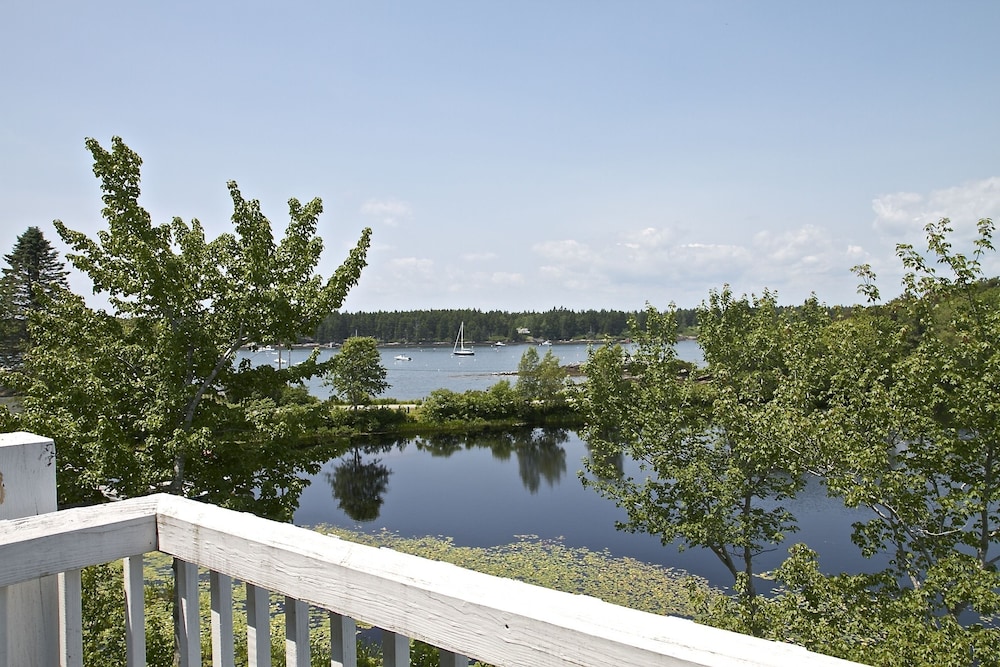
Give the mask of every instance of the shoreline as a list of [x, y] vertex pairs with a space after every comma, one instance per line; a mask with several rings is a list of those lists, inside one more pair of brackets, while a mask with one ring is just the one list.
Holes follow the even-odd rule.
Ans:
[[[632, 339], [628, 337], [612, 339], [583, 339], [563, 340], [535, 339], [520, 341], [500, 341], [505, 346], [511, 347], [524, 346], [540, 346], [544, 347], [570, 345], [602, 345], [606, 343], [617, 344], [631, 344]], [[378, 348], [394, 348], [449, 347], [455, 343], [449, 341], [392, 341], [376, 343]], [[343, 342], [329, 342], [325, 343], [307, 342], [293, 344], [289, 346], [278, 346], [273, 349], [315, 349], [338, 349]], [[498, 341], [465, 341], [468, 346], [495, 347]], [[698, 337], [691, 335], [677, 335], [677, 341], [695, 341]], [[256, 348], [260, 350], [270, 346], [245, 345], [239, 349], [245, 350]]]

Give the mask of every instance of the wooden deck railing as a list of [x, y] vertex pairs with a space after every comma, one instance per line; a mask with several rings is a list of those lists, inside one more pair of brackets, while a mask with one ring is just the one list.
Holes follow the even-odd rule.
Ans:
[[[327, 610], [331, 627], [331, 666], [355, 666], [355, 621], [383, 628], [383, 652], [386, 666], [408, 665], [410, 637], [441, 648], [441, 665], [467, 665], [470, 658], [494, 665], [542, 666], [551, 665], [734, 665], [831, 666], [852, 664], [809, 652], [800, 647], [757, 639], [695, 624], [690, 621], [627, 609], [589, 597], [558, 592], [388, 550], [355, 544], [309, 530], [163, 494], [113, 503], [0, 521], [0, 667], [51, 664], [82, 665], [80, 568], [124, 559], [129, 665], [145, 665], [142, 555], [156, 550], [179, 559], [175, 582], [179, 608], [179, 639], [182, 665], [202, 665], [198, 600], [199, 568], [209, 573], [211, 591], [212, 665], [234, 665], [233, 582], [245, 585], [249, 665], [270, 665], [269, 592], [286, 596], [286, 665], [309, 666], [309, 608]], [[41, 631], [35, 634], [14, 629], [36, 600], [21, 600], [17, 588], [28, 585], [33, 593], [55, 577], [55, 587], [40, 594]], [[0, 440], [0, 485], [11, 483]], [[47, 647], [58, 647], [58, 656], [29, 657], [44, 654]], [[34, 654], [30, 642], [45, 644]]]

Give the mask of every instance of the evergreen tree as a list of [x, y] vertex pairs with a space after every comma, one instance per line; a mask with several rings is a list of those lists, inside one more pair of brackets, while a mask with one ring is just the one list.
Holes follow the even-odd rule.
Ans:
[[28, 340], [27, 321], [31, 313], [40, 309], [46, 300], [60, 290], [68, 289], [66, 278], [67, 273], [55, 250], [38, 227], [32, 226], [19, 236], [11, 253], [3, 256], [8, 266], [2, 269], [3, 276], [0, 282], [0, 298], [2, 302], [2, 324], [0, 328], [0, 365], [11, 367], [20, 366], [21, 358]]
[[26, 318], [28, 313], [39, 308], [45, 298], [50, 296], [60, 289], [67, 289], [66, 272], [63, 262], [59, 260], [57, 252], [38, 227], [32, 226], [19, 236], [11, 253], [3, 256], [9, 266], [3, 269], [3, 279], [10, 291], [9, 296], [15, 312], [20, 318]]

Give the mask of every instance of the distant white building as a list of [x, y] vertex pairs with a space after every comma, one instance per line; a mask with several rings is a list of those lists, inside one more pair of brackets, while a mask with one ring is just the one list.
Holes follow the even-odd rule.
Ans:
[[518, 327], [516, 332], [520, 335], [530, 335], [530, 331], [528, 328], [522, 327]]

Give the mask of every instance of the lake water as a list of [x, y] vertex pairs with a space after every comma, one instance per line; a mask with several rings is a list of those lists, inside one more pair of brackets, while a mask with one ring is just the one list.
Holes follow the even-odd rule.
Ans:
[[[616, 531], [614, 521], [624, 519], [624, 512], [592, 490], [583, 487], [577, 476], [588, 453], [585, 443], [572, 431], [534, 429], [501, 436], [463, 436], [430, 440], [418, 438], [352, 452], [326, 463], [303, 493], [294, 520], [299, 525], [327, 524], [370, 531], [385, 529], [407, 536], [444, 535], [465, 546], [489, 546], [510, 543], [522, 534], [561, 540], [568, 545], [585, 547], [692, 572], [721, 587], [731, 585], [731, 577], [708, 549], [690, 549], [680, 553], [674, 544], [665, 546], [653, 536]], [[787, 538], [787, 545], [758, 558], [757, 570], [773, 568], [783, 560], [791, 543], [805, 542], [820, 554], [820, 565], [826, 572], [874, 571], [876, 565], [862, 558], [850, 541], [850, 523], [869, 517], [865, 512], [845, 509], [839, 502], [828, 498], [819, 483], [812, 483], [788, 506], [798, 518], [801, 530]]]
[[[731, 577], [707, 549], [691, 549], [681, 552], [649, 535], [619, 532], [613, 525], [625, 515], [614, 504], [582, 486], [577, 476], [589, 451], [576, 432], [536, 429], [500, 435], [410, 439], [362, 448], [325, 463], [302, 494], [293, 520], [300, 525], [328, 524], [371, 531], [385, 529], [407, 536], [439, 535], [452, 537], [459, 546], [491, 546], [509, 543], [522, 534], [561, 540], [569, 546], [585, 547], [692, 572], [723, 588], [731, 585]], [[527, 345], [501, 347], [478, 346], [474, 357], [452, 357], [450, 346], [406, 347], [401, 345], [379, 349], [391, 388], [385, 394], [405, 401], [424, 397], [437, 387], [460, 391], [485, 390], [515, 371]], [[827, 572], [874, 571], [879, 564], [864, 560], [849, 540], [851, 522], [868, 518], [866, 512], [846, 510], [838, 501], [827, 498], [819, 483], [811, 483], [790, 506], [802, 530], [787, 537], [786, 545], [760, 557], [756, 567], [761, 571], [779, 565], [791, 544], [804, 541], [820, 554], [820, 566]], [[557, 344], [538, 348], [541, 355], [550, 348], [563, 365], [587, 360], [587, 344]], [[695, 341], [681, 341], [677, 347], [680, 358], [701, 363], [701, 352]], [[257, 363], [278, 363], [275, 352], [243, 353]], [[309, 388], [316, 396], [326, 397], [330, 391], [317, 380]], [[306, 357], [311, 350], [297, 349], [291, 352], [292, 364]], [[409, 356], [411, 361], [395, 361], [396, 354]], [[320, 349], [323, 358], [337, 350]], [[287, 350], [282, 363], [289, 363]]]
[[[382, 395], [403, 401], [425, 398], [433, 389], [443, 388], [458, 392], [469, 390], [486, 390], [505, 376], [516, 371], [527, 344], [514, 344], [501, 347], [486, 346], [474, 346], [475, 356], [452, 356], [452, 345], [430, 346], [388, 346], [380, 348], [381, 362], [387, 370], [387, 379], [391, 387]], [[535, 346], [541, 357], [550, 349], [563, 365], [586, 362], [589, 345], [581, 343], [555, 344], [548, 346]], [[678, 342], [677, 353], [681, 359], [698, 363], [702, 362], [701, 350], [693, 339]], [[255, 363], [277, 363], [279, 357], [275, 351], [259, 351], [254, 353], [242, 351], [239, 358], [249, 358]], [[320, 380], [315, 380], [309, 385], [310, 393], [325, 399], [330, 393]], [[308, 357], [312, 349], [296, 348], [290, 351], [292, 364]], [[320, 348], [320, 359], [325, 359], [336, 353], [338, 349]], [[289, 350], [282, 351], [282, 364], [288, 364]], [[410, 361], [399, 361], [394, 358], [399, 355], [408, 356]], [[517, 380], [515, 376], [507, 376], [512, 383]]]

